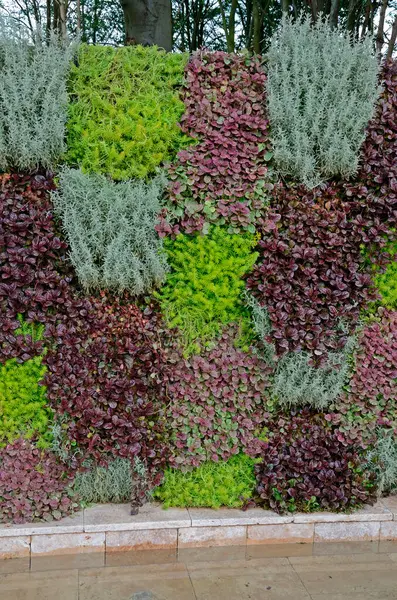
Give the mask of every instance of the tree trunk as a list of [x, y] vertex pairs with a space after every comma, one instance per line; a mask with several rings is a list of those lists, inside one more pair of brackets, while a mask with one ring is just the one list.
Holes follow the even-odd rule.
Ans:
[[394, 47], [396, 43], [397, 37], [397, 15], [394, 20], [391, 35], [388, 46], [386, 57], [387, 60], [392, 58]]
[[376, 39], [376, 52], [380, 58], [381, 54], [384, 42], [384, 30], [385, 18], [388, 5], [388, 0], [383, 0], [380, 12], [378, 29]]
[[140, 44], [144, 46], [156, 45], [163, 48], [168, 51], [172, 50], [171, 0], [120, 0], [121, 5], [124, 13], [126, 45], [131, 45]]

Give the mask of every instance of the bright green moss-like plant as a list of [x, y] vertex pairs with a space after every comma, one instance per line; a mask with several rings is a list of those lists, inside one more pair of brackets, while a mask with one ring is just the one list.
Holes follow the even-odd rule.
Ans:
[[44, 446], [48, 444], [50, 436], [48, 429], [49, 423], [52, 418], [52, 412], [46, 404], [46, 388], [39, 383], [44, 376], [46, 370], [42, 363], [42, 357], [36, 357], [21, 364], [17, 363], [15, 359], [8, 360], [5, 364], [0, 365], [0, 448], [5, 446], [21, 436], [28, 439], [34, 436], [38, 436], [39, 445]]
[[208, 235], [197, 234], [192, 236], [181, 234], [174, 240], [166, 239], [165, 246], [171, 270], [159, 295], [162, 311], [171, 327], [178, 327], [187, 353], [199, 351], [198, 341], [203, 342], [209, 341], [218, 333], [223, 325], [233, 322], [242, 322], [246, 317], [246, 310], [241, 299], [241, 293], [244, 288], [243, 275], [250, 271], [257, 257], [257, 253], [252, 250], [257, 240], [253, 234], [230, 234], [223, 228], [214, 226]]
[[82, 285], [87, 289], [96, 289], [113, 288], [120, 292], [126, 289], [137, 295], [149, 290], [163, 281], [167, 267], [161, 241], [155, 229], [158, 214], [161, 209], [160, 200], [164, 184], [163, 176], [158, 176], [147, 183], [142, 181], [114, 183], [102, 175], [95, 174], [87, 175], [80, 170], [66, 168], [61, 172], [58, 191], [52, 195], [56, 212], [61, 219], [70, 248], [70, 258]]
[[364, 140], [365, 129], [372, 116], [378, 93], [377, 81], [378, 64], [371, 47], [372, 42], [369, 38], [357, 43], [339, 28], [331, 28], [328, 22], [319, 18], [314, 26], [310, 16], [303, 16], [297, 20], [285, 19], [271, 43], [268, 55], [268, 106], [274, 149], [274, 159], [280, 171], [312, 187], [335, 175], [346, 177], [357, 171], [359, 148]]
[[189, 472], [183, 472], [172, 469], [166, 470], [163, 484], [155, 490], [154, 497], [162, 501], [165, 508], [172, 507], [200, 507], [217, 508], [224, 506], [235, 508], [241, 507], [252, 495], [255, 487], [254, 460], [244, 454], [240, 454], [231, 458], [226, 462], [207, 462]]
[[69, 107], [67, 161], [72, 165], [80, 165], [85, 172], [103, 173], [118, 181], [137, 177], [142, 178], [155, 171], [162, 162], [172, 159], [189, 138], [182, 134], [177, 124], [185, 107], [179, 98], [178, 89], [182, 83], [183, 73], [187, 55], [167, 53], [154, 47], [131, 46], [119, 48], [82, 45], [78, 59], [78, 65], [73, 68], [69, 88], [71, 99]]
[[[393, 309], [397, 309], [397, 261], [395, 260], [389, 264], [385, 272], [376, 277], [375, 282], [382, 299], [382, 304], [388, 308]], [[389, 253], [397, 259], [397, 243], [389, 245]]]
[[21, 30], [0, 19], [0, 169], [5, 170], [16, 168], [22, 170], [31, 170], [40, 166], [48, 168], [54, 167], [65, 150], [65, 126], [67, 111], [67, 101], [66, 82], [70, 61], [74, 53], [74, 46], [66, 47], [54, 35], [50, 37], [48, 44], [37, 35], [33, 46]]

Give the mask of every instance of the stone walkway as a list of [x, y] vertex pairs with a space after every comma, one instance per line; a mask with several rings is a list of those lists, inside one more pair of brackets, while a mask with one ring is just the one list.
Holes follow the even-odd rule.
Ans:
[[203, 548], [190, 548], [175, 550], [157, 550], [86, 554], [8, 559], [0, 562], [0, 600], [390, 600], [397, 600], [397, 542], [368, 542], [296, 544], [281, 544]]

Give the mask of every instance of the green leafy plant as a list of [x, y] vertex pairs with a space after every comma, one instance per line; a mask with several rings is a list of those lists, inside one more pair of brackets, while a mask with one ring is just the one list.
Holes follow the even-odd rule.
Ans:
[[213, 226], [208, 235], [197, 234], [192, 236], [181, 234], [175, 240], [165, 239], [165, 245], [171, 270], [159, 295], [162, 310], [170, 326], [179, 328], [187, 354], [199, 351], [198, 341], [207, 342], [220, 332], [222, 325], [249, 319], [241, 297], [244, 284], [242, 276], [250, 271], [257, 257], [257, 253], [252, 250], [257, 240], [253, 234], [229, 234], [224, 228]]
[[162, 250], [162, 242], [155, 230], [157, 215], [161, 209], [160, 199], [165, 181], [161, 175], [146, 183], [142, 181], [114, 183], [102, 175], [95, 174], [87, 175], [80, 170], [67, 169], [62, 170], [59, 181], [59, 190], [52, 195], [56, 211], [62, 222], [70, 248], [70, 258], [80, 281], [86, 289], [99, 288], [113, 288], [120, 292], [127, 289], [136, 296], [147, 291], [163, 281], [167, 267], [165, 256]]
[[311, 16], [302, 16], [298, 20], [284, 19], [278, 33], [273, 37], [268, 54], [268, 107], [271, 126], [275, 161], [280, 171], [311, 187], [316, 186], [322, 181], [335, 175], [350, 176], [357, 171], [359, 150], [364, 139], [365, 129], [373, 114], [378, 92], [377, 80], [378, 64], [371, 47], [372, 42], [369, 38], [359, 42], [355, 41], [339, 27], [331, 28], [328, 22], [319, 18], [313, 26]]
[[77, 65], [72, 69], [69, 89], [71, 100], [69, 105], [67, 161], [72, 165], [80, 165], [85, 172], [103, 173], [118, 181], [136, 177], [142, 178], [155, 171], [160, 164], [173, 158], [179, 149], [188, 143], [189, 138], [182, 134], [177, 124], [183, 112], [183, 103], [179, 98], [178, 87], [182, 85], [183, 70], [187, 59], [187, 55], [167, 53], [155, 47], [128, 46], [118, 48], [82, 45], [79, 53]]
[[397, 241], [389, 245], [388, 249], [390, 254], [395, 260], [389, 264], [384, 273], [382, 273], [376, 276], [375, 282], [382, 299], [382, 304], [388, 308], [393, 309], [397, 309]]
[[255, 460], [243, 454], [239, 454], [224, 462], [206, 462], [200, 466], [188, 472], [183, 472], [173, 469], [166, 469], [163, 484], [154, 491], [154, 497], [162, 501], [165, 508], [172, 507], [200, 507], [217, 508], [224, 506], [235, 508], [239, 508], [252, 496], [256, 483], [254, 469]]
[[42, 357], [35, 357], [21, 364], [17, 363], [16, 359], [10, 359], [4, 364], [0, 366], [0, 448], [5, 446], [21, 436], [28, 439], [37, 436], [39, 447], [45, 447], [50, 441], [49, 423], [52, 419], [52, 410], [47, 406], [46, 397], [46, 388], [40, 383], [45, 374], [46, 370], [42, 363]]
[[2, 19], [0, 23], [0, 169], [5, 170], [16, 168], [22, 170], [31, 170], [40, 166], [48, 168], [54, 167], [65, 150], [65, 126], [67, 111], [67, 102], [66, 81], [70, 63], [75, 51], [75, 45], [67, 46], [59, 41], [55, 35], [51, 35], [48, 41], [44, 40], [37, 34], [33, 45], [18, 26], [14, 26]]

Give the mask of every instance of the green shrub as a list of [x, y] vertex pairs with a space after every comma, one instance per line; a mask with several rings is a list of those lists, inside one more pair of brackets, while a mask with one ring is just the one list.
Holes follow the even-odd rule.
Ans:
[[172, 507], [200, 507], [217, 508], [224, 506], [235, 508], [239, 508], [252, 496], [255, 486], [254, 466], [255, 461], [244, 454], [240, 454], [231, 458], [226, 462], [207, 462], [191, 471], [184, 473], [178, 470], [170, 469], [166, 470], [163, 484], [155, 490], [154, 497], [162, 501], [165, 508]]
[[97, 503], [125, 503], [131, 501], [132, 481], [131, 461], [128, 459], [117, 458], [109, 462], [107, 467], [93, 465], [85, 472], [77, 473], [74, 482], [74, 491], [79, 498], [84, 504]]
[[162, 162], [172, 159], [189, 138], [182, 134], [177, 124], [183, 112], [184, 107], [177, 90], [182, 83], [183, 71], [187, 55], [166, 53], [154, 47], [133, 46], [118, 48], [82, 45], [78, 59], [78, 65], [73, 68], [70, 81], [71, 102], [69, 106], [67, 161], [73, 166], [78, 165], [86, 172], [103, 173], [118, 181], [136, 177], [142, 178], [155, 171]]
[[5, 171], [14, 168], [22, 170], [30, 170], [40, 166], [48, 168], [54, 167], [65, 150], [65, 128], [67, 104], [66, 80], [70, 62], [74, 52], [74, 46], [63, 47], [54, 35], [47, 44], [37, 36], [33, 46], [20, 30], [11, 27], [1, 20], [0, 25], [0, 168]]
[[369, 450], [366, 457], [369, 469], [375, 474], [376, 478], [379, 495], [385, 494], [393, 492], [397, 489], [397, 437], [392, 429], [385, 429], [379, 428], [377, 431], [377, 440], [373, 448]]
[[208, 235], [197, 234], [192, 236], [181, 234], [174, 240], [166, 239], [165, 245], [171, 270], [159, 295], [162, 311], [166, 318], [170, 327], [179, 327], [187, 353], [200, 351], [198, 341], [206, 343], [219, 333], [222, 326], [232, 322], [242, 322], [248, 318], [240, 294], [244, 288], [243, 275], [250, 271], [257, 257], [257, 253], [253, 251], [257, 238], [251, 234], [230, 234], [221, 227], [213, 226]]
[[364, 139], [365, 129], [372, 116], [378, 93], [377, 82], [378, 64], [371, 47], [372, 42], [369, 38], [363, 41], [355, 42], [339, 28], [332, 29], [327, 22], [319, 19], [314, 26], [310, 16], [302, 16], [297, 20], [285, 19], [271, 43], [268, 55], [268, 105], [274, 151], [274, 158], [279, 169], [284, 174], [289, 175], [311, 187], [318, 185], [321, 181], [334, 175], [349, 176], [357, 171], [359, 149]]
[[[385, 272], [376, 277], [375, 282], [382, 299], [382, 304], [388, 308], [393, 309], [397, 309], [397, 260], [389, 264]], [[389, 250], [390, 255], [397, 257], [397, 243], [395, 243], [390, 245]]]
[[86, 289], [99, 288], [114, 288], [120, 292], [126, 289], [137, 295], [142, 293], [161, 283], [165, 276], [166, 268], [166, 259], [162, 249], [162, 242], [154, 228], [160, 208], [160, 199], [164, 184], [163, 176], [158, 176], [146, 184], [144, 181], [114, 183], [102, 175], [95, 174], [87, 175], [80, 170], [66, 168], [61, 172], [58, 191], [52, 195], [56, 212], [61, 219], [70, 248], [70, 258], [81, 283]]
[[10, 359], [4, 364], [0, 366], [0, 447], [4, 447], [19, 437], [30, 438], [38, 436], [39, 446], [45, 447], [50, 442], [50, 434], [48, 430], [49, 423], [52, 418], [52, 412], [46, 404], [46, 388], [39, 383], [43, 378], [46, 370], [42, 363], [42, 357], [36, 357], [20, 364], [14, 359]]

